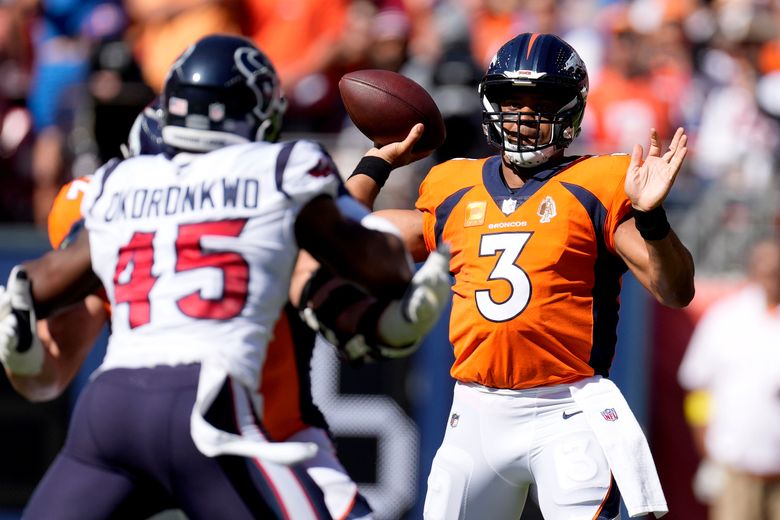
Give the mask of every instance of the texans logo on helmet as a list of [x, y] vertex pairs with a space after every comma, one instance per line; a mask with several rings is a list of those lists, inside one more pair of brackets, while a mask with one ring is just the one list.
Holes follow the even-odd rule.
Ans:
[[258, 50], [250, 47], [244, 47], [236, 50], [234, 57], [237, 69], [247, 79], [246, 84], [255, 94], [261, 105], [255, 107], [254, 111], [260, 118], [264, 118], [269, 107], [274, 89], [273, 79], [275, 76], [273, 69]]

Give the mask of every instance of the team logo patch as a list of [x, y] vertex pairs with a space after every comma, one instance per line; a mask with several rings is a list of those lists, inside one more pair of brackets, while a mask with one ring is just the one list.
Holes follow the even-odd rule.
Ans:
[[487, 204], [485, 201], [478, 201], [476, 202], [470, 202], [466, 207], [464, 227], [469, 227], [482, 225], [484, 222]]
[[557, 216], [557, 211], [555, 203], [551, 196], [546, 196], [539, 206], [536, 214], [540, 217], [540, 223], [549, 223], [553, 217]]
[[450, 423], [450, 427], [454, 428], [458, 426], [459, 420], [459, 414], [455, 413], [453, 413], [450, 418], [449, 425]]
[[608, 408], [602, 411], [601, 412], [602, 417], [603, 416], [605, 420], [610, 421], [615, 421], [618, 419], [618, 415], [615, 409], [613, 408]]

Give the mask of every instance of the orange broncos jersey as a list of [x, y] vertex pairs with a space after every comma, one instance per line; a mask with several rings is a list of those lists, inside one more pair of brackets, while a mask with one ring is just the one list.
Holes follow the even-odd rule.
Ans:
[[[327, 427], [323, 416], [313, 402], [310, 389], [309, 366], [316, 334], [302, 322], [293, 308], [288, 305], [283, 311], [275, 327], [273, 339], [269, 344], [266, 362], [263, 367], [261, 390], [264, 396], [263, 424], [269, 437], [276, 440], [283, 440], [308, 426]], [[61, 188], [54, 201], [48, 217], [48, 233], [52, 247], [58, 248], [82, 219], [80, 207], [84, 192], [92, 177], [83, 177], [72, 181]], [[110, 313], [110, 305], [106, 302], [106, 308]], [[101, 296], [105, 301], [105, 294], [101, 291]]]
[[424, 237], [429, 251], [442, 242], [450, 243], [452, 255], [450, 269], [455, 278], [449, 336], [456, 357], [450, 374], [457, 380], [498, 388], [519, 389], [572, 382], [596, 374], [607, 375], [615, 349], [621, 277], [627, 267], [614, 251], [614, 232], [631, 208], [624, 191], [625, 174], [630, 158], [626, 155], [579, 157], [532, 177], [520, 189], [510, 190], [502, 181], [499, 156], [479, 160], [455, 159], [433, 168], [421, 185], [416, 208], [424, 214]]

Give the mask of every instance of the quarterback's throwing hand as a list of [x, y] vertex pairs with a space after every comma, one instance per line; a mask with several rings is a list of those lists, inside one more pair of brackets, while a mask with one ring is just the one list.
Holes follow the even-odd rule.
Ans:
[[667, 151], [662, 155], [659, 137], [655, 129], [651, 130], [648, 156], [643, 161], [643, 148], [638, 143], [634, 145], [625, 183], [625, 191], [634, 209], [642, 211], [649, 211], [661, 205], [668, 194], [681, 167], [687, 151], [687, 136], [682, 128], [678, 128]]

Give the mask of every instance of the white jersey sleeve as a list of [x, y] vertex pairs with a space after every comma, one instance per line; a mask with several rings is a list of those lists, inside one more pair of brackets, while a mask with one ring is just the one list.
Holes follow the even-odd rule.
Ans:
[[284, 194], [302, 205], [318, 195], [326, 194], [336, 199], [340, 194], [345, 192], [337, 167], [325, 150], [316, 142], [306, 140], [282, 142], [276, 166], [276, 172], [279, 188]]

